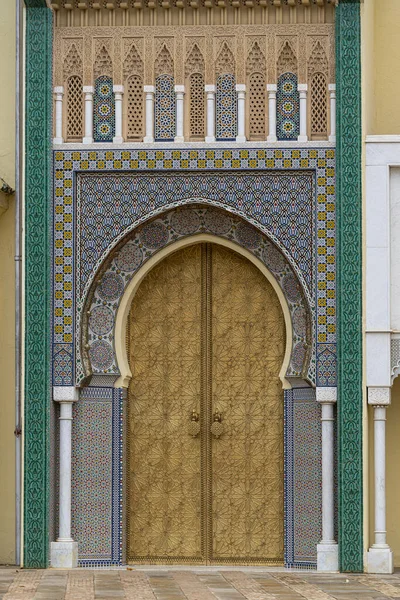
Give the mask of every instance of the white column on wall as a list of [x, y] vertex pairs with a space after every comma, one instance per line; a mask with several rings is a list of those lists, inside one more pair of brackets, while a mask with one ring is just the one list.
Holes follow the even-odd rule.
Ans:
[[71, 468], [72, 446], [72, 405], [78, 398], [78, 392], [76, 388], [71, 386], [53, 387], [53, 399], [60, 404], [59, 452], [59, 535], [56, 542], [51, 542], [51, 563], [52, 567], [64, 568], [73, 568], [77, 567], [78, 554], [78, 544], [74, 542], [71, 536]]
[[243, 143], [241, 142], [246, 142], [245, 129], [245, 100], [246, 88], [245, 84], [236, 84], [237, 100], [237, 113], [238, 117], [236, 142]]
[[269, 133], [266, 141], [272, 142], [277, 142], [276, 127], [276, 104], [277, 84], [267, 84], [268, 102], [268, 111]]
[[322, 450], [322, 539], [317, 548], [317, 567], [318, 571], [338, 571], [338, 546], [335, 540], [334, 529], [334, 408], [337, 398], [337, 387], [317, 387], [316, 392], [316, 399], [321, 405]]
[[64, 142], [62, 134], [63, 126], [63, 102], [64, 90], [63, 86], [54, 86], [55, 104], [55, 136], [53, 140], [53, 144], [61, 144]]
[[93, 144], [93, 96], [94, 90], [93, 86], [83, 86], [84, 99], [85, 107], [85, 129], [83, 141], [84, 144]]
[[370, 573], [393, 573], [393, 554], [386, 540], [386, 482], [385, 478], [386, 436], [386, 408], [390, 405], [391, 397], [391, 391], [390, 387], [368, 387], [368, 404], [373, 406], [374, 414], [374, 496], [375, 500], [374, 513], [374, 542], [367, 554], [367, 571]]
[[215, 99], [216, 87], [215, 85], [207, 84], [205, 87], [206, 96], [207, 112], [206, 127], [207, 125], [207, 134], [205, 138], [205, 143], [210, 143], [215, 142]]
[[328, 89], [329, 89], [330, 105], [330, 130], [329, 141], [335, 143], [336, 141], [336, 84], [329, 84]]
[[307, 130], [307, 92], [308, 88], [307, 84], [298, 84], [298, 90], [300, 98], [300, 133], [298, 137], [298, 142], [304, 142], [308, 141]]
[[176, 105], [176, 135], [174, 139], [175, 142], [184, 142], [184, 96], [185, 90], [184, 85], [175, 85]]
[[114, 85], [113, 88], [115, 104], [115, 135], [113, 138], [113, 143], [118, 144], [123, 143], [124, 140], [122, 134], [122, 115], [123, 97], [124, 89], [123, 85]]
[[146, 85], [144, 86], [145, 100], [145, 136], [143, 140], [146, 143], [150, 143], [154, 142], [154, 102], [155, 86]]

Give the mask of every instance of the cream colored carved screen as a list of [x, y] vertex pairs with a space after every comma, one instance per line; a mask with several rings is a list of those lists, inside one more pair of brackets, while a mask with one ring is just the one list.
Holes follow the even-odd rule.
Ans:
[[265, 139], [266, 134], [265, 130], [266, 108], [265, 77], [263, 73], [257, 72], [251, 75], [249, 79], [249, 136], [250, 140], [261, 140]]
[[127, 116], [127, 139], [130, 141], [139, 141], [143, 139], [144, 121], [144, 117], [143, 82], [141, 77], [137, 75], [133, 75], [128, 78], [126, 85], [126, 96], [127, 108], [126, 112]]
[[325, 139], [327, 136], [328, 118], [327, 111], [327, 87], [326, 76], [322, 73], [318, 72], [313, 75], [311, 82], [311, 106], [310, 110], [311, 114], [311, 135], [313, 139]]
[[204, 76], [200, 73], [193, 73], [190, 77], [189, 81], [190, 83], [190, 92], [189, 108], [190, 114], [189, 118], [190, 134], [190, 139], [204, 139], [205, 133], [205, 107]]
[[67, 84], [67, 123], [66, 136], [68, 141], [81, 141], [83, 134], [83, 100], [82, 77], [75, 75], [68, 77]]
[[128, 399], [128, 440], [127, 545], [129, 562], [214, 564], [283, 564], [283, 394], [279, 374], [285, 350], [285, 325], [279, 301], [271, 285], [255, 266], [237, 253], [217, 245], [198, 244], [176, 252], [156, 266], [144, 279], [133, 301], [129, 319], [129, 357], [132, 373]]

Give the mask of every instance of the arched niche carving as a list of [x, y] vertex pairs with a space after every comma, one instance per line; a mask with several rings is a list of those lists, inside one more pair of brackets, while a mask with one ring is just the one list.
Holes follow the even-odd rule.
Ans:
[[313, 346], [312, 341], [312, 313], [301, 284], [287, 259], [265, 234], [244, 220], [224, 210], [202, 205], [192, 205], [168, 211], [137, 227], [117, 245], [101, 266], [89, 290], [83, 310], [80, 331], [83, 374], [76, 385], [85, 385], [93, 375], [114, 377], [116, 386], [127, 387], [130, 375], [125, 346], [126, 319], [133, 296], [142, 279], [152, 267], [169, 253], [180, 247], [205, 240], [228, 246], [251, 260], [264, 274], [273, 286], [281, 303], [285, 318], [287, 337], [285, 358], [280, 375], [284, 387], [306, 385], [313, 379], [311, 374]]

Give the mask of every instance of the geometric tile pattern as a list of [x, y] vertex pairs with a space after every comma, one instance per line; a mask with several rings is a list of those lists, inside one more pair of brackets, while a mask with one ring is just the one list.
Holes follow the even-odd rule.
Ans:
[[[310, 305], [316, 304], [316, 336], [318, 344], [336, 344], [335, 251], [335, 152], [334, 148], [320, 148], [252, 149], [202, 148], [196, 149], [64, 150], [54, 151], [54, 296], [53, 300], [54, 322], [54, 344], [68, 344], [70, 356], [74, 351], [74, 313], [80, 313], [83, 307], [74, 305], [76, 297], [80, 303], [91, 281], [80, 281], [86, 265], [76, 279], [77, 291], [74, 290], [74, 274], [80, 261], [81, 239], [75, 239], [75, 233], [90, 236], [83, 243], [87, 264], [94, 265], [90, 278], [118, 239], [145, 221], [173, 207], [198, 202], [227, 209], [259, 228], [285, 253], [297, 275], [304, 285]], [[83, 209], [80, 204], [82, 198], [73, 189], [82, 173], [108, 173], [102, 182], [103, 190], [101, 205], [94, 203], [95, 213]], [[284, 178], [278, 179], [274, 173], [278, 171], [280, 175], [288, 175], [291, 181], [306, 179], [312, 174], [313, 188], [309, 199], [310, 213], [305, 201], [300, 211], [296, 205], [296, 195], [278, 194]], [[249, 196], [237, 187], [247, 181], [244, 176], [250, 174], [261, 180]], [[275, 193], [265, 198], [262, 193], [263, 186], [275, 178], [278, 183]], [[139, 184], [140, 180], [146, 180], [147, 195], [138, 199], [134, 186]], [[131, 176], [125, 196], [117, 186], [118, 197], [114, 194], [118, 175], [122, 185]], [[109, 241], [102, 252], [96, 244], [107, 237]], [[112, 195], [105, 182], [109, 177], [114, 190]], [[215, 184], [216, 180], [226, 185], [223, 190]], [[120, 216], [113, 221], [114, 212], [120, 210]], [[205, 195], [214, 189], [220, 194]], [[119, 232], [114, 229], [116, 220], [120, 228]], [[130, 205], [130, 213], [121, 207]], [[291, 221], [288, 210], [294, 213]], [[142, 177], [133, 177], [141, 172]]]
[[[261, 261], [272, 272], [286, 299], [291, 316], [293, 328], [293, 337], [291, 361], [287, 370], [287, 376], [292, 377], [307, 376], [307, 367], [309, 356], [307, 349], [312, 347], [311, 324], [311, 315], [299, 281], [286, 258], [259, 230], [240, 219], [216, 208], [193, 205], [172, 210], [134, 230], [130, 235], [124, 237], [124, 244], [111, 254], [108, 260], [102, 267], [101, 275], [90, 296], [90, 303], [84, 306], [83, 315], [89, 314], [87, 325], [82, 327], [83, 335], [82, 344], [85, 350], [85, 365], [90, 364], [92, 374], [119, 374], [114, 349], [116, 316], [121, 297], [137, 270], [160, 249], [182, 238], [202, 233], [215, 234], [245, 248]], [[77, 360], [77, 382], [89, 372], [81, 373]], [[315, 379], [315, 374], [308, 373], [310, 380]], [[79, 323], [77, 330], [79, 335]]]
[[296, 140], [299, 134], [300, 118], [299, 96], [297, 78], [295, 74], [289, 72], [281, 75], [278, 80], [277, 89], [277, 136], [278, 140]]
[[285, 392], [284, 426], [285, 446], [285, 563], [288, 566], [309, 567], [316, 567], [317, 545], [321, 539], [322, 528], [321, 505], [322, 500], [321, 433], [321, 409], [315, 398], [315, 390], [311, 388], [296, 388]]
[[113, 90], [113, 83], [111, 78], [106, 76], [101, 76], [96, 79], [95, 86], [93, 106], [94, 114], [93, 120], [94, 118], [93, 134], [95, 142], [112, 142], [113, 137], [115, 134], [115, 110]]
[[121, 563], [122, 555], [121, 533], [122, 529], [122, 440], [122, 401], [121, 390], [112, 388], [88, 387], [81, 390], [79, 401], [73, 404], [72, 491], [72, 538], [79, 543], [79, 565], [84, 566], [103, 566]]
[[234, 140], [237, 134], [237, 104], [235, 82], [235, 77], [229, 73], [218, 76], [216, 88], [216, 139], [225, 141]]
[[156, 78], [155, 101], [154, 113], [155, 139], [157, 141], [170, 141], [174, 140], [176, 125], [175, 126], [176, 117], [174, 82], [174, 78], [169, 75], [161, 75]]

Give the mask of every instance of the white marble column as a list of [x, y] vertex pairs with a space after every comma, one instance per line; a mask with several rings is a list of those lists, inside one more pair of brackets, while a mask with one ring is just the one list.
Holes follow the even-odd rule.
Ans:
[[146, 143], [150, 143], [154, 142], [154, 104], [155, 86], [146, 85], [144, 86], [145, 100], [145, 136], [143, 140]]
[[335, 540], [334, 529], [334, 405], [337, 399], [337, 387], [317, 387], [316, 392], [316, 399], [321, 405], [322, 445], [322, 540], [317, 546], [317, 567], [318, 571], [332, 572], [338, 570], [338, 546]]
[[83, 141], [84, 144], [93, 144], [93, 96], [94, 90], [93, 86], [83, 86], [84, 99], [85, 107], [85, 129]]
[[330, 105], [330, 130], [329, 141], [335, 143], [336, 141], [336, 84], [329, 84], [328, 89], [329, 89]]
[[55, 104], [55, 136], [53, 139], [53, 144], [62, 144], [64, 141], [62, 134], [63, 128], [63, 102], [64, 90], [63, 86], [54, 86]]
[[276, 104], [277, 84], [267, 84], [268, 102], [268, 113], [269, 129], [269, 133], [267, 137], [267, 141], [272, 142], [277, 142], [276, 127]]
[[76, 388], [71, 386], [53, 387], [53, 399], [60, 404], [59, 468], [59, 535], [56, 542], [51, 542], [51, 566], [59, 568], [73, 568], [77, 567], [78, 554], [78, 543], [74, 542], [71, 536], [71, 461], [72, 439], [72, 406], [78, 397], [78, 392]]
[[176, 105], [176, 135], [174, 139], [175, 142], [184, 142], [184, 96], [185, 90], [184, 85], [175, 85]]
[[210, 143], [215, 142], [215, 100], [216, 86], [207, 84], [205, 87], [207, 107], [207, 120], [206, 118], [207, 134], [205, 140], [206, 143]]
[[370, 548], [367, 554], [367, 572], [385, 574], [393, 573], [393, 554], [386, 540], [386, 493], [385, 470], [386, 444], [386, 408], [390, 405], [391, 399], [391, 387], [368, 387], [368, 404], [374, 406], [374, 470], [375, 522], [374, 530], [375, 534], [374, 544]]
[[113, 138], [113, 143], [118, 144], [123, 143], [124, 139], [122, 133], [122, 114], [124, 86], [122, 85], [114, 85], [113, 88], [115, 104], [115, 135]]
[[308, 88], [307, 84], [298, 84], [298, 90], [300, 98], [300, 134], [298, 137], [298, 142], [308, 142], [307, 129], [307, 92]]
[[236, 142], [241, 143], [246, 142], [245, 127], [245, 100], [246, 88], [245, 84], [236, 84], [237, 100], [237, 120], [238, 118], [237, 127], [237, 133]]

